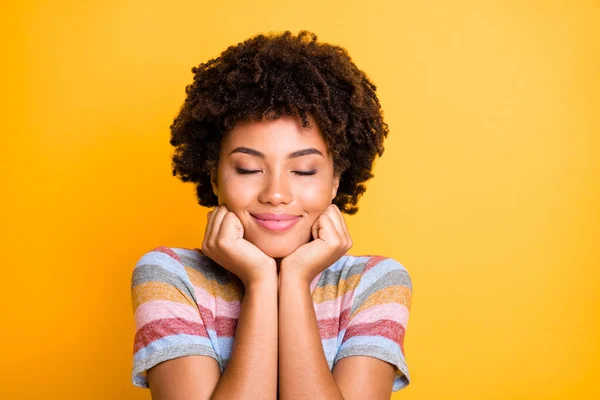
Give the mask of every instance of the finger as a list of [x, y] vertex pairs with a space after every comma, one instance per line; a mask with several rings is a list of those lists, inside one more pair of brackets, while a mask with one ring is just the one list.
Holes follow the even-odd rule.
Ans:
[[321, 239], [333, 247], [338, 247], [341, 243], [342, 237], [336, 228], [333, 222], [326, 212], [324, 213], [318, 218], [316, 226], [317, 238]]
[[333, 222], [336, 229], [341, 239], [340, 246], [344, 248], [344, 251], [346, 251], [352, 246], [352, 242], [343, 217], [338, 207], [334, 205], [330, 205], [327, 210], [327, 214]]
[[334, 206], [334, 208], [343, 226], [343, 232], [344, 232], [347, 239], [347, 243], [351, 246], [352, 245], [352, 241], [348, 227], [346, 223], [345, 218], [340, 209], [336, 206]]
[[215, 215], [218, 207], [216, 207], [212, 209], [207, 213], [207, 228], [211, 229], [214, 218]]
[[207, 222], [204, 235], [203, 242], [203, 247], [206, 247], [207, 242], [210, 237], [212, 233], [212, 229], [214, 217], [216, 212], [216, 208], [213, 208], [212, 210], [207, 213]]
[[345, 218], [338, 206], [334, 206], [335, 210], [340, 218], [340, 221], [341, 219], [345, 231], [348, 231], [348, 228], [346, 223]]
[[211, 235], [210, 234], [209, 240], [211, 240], [213, 244], [217, 237], [221, 228], [222, 222], [225, 216], [229, 211], [225, 205], [222, 205], [218, 207], [218, 208], [213, 219], [213, 223]]
[[233, 212], [227, 212], [222, 221], [218, 236], [218, 240], [225, 239], [223, 240], [238, 239], [243, 237], [243, 228], [239, 219]]
[[341, 241], [340, 246], [345, 252], [351, 248], [353, 244], [345, 222], [345, 220], [341, 212], [337, 206], [332, 204], [332, 205], [328, 207], [328, 211], [327, 215], [331, 218], [340, 236]]
[[320, 224], [320, 220], [322, 216], [320, 215], [311, 227], [311, 232], [313, 239], [318, 239], [319, 237]]
[[345, 236], [345, 232], [344, 227], [342, 220], [342, 218], [338, 211], [336, 213], [337, 207], [333, 205], [331, 205], [326, 209], [326, 213], [329, 217], [333, 223], [336, 229], [340, 234], [340, 235]]

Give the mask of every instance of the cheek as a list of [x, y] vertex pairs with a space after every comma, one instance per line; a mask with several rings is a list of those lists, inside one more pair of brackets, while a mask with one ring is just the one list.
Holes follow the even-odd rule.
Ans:
[[219, 197], [219, 202], [228, 206], [231, 211], [234, 211], [247, 208], [247, 207], [257, 195], [255, 191], [254, 185], [249, 185], [247, 182], [241, 181], [234, 176], [226, 177], [221, 184], [220, 196]]
[[330, 193], [331, 195], [331, 187], [324, 184], [320, 184], [318, 185], [313, 185], [305, 187], [300, 191], [297, 197], [298, 201], [307, 212], [311, 213], [316, 212], [320, 213], [324, 212], [327, 207], [331, 202]]

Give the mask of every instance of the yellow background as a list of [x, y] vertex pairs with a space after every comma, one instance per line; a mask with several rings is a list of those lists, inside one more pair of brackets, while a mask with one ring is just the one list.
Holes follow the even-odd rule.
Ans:
[[169, 127], [192, 80], [191, 67], [219, 55], [224, 49], [260, 32], [309, 29], [321, 40], [346, 47], [357, 64], [375, 82], [391, 133], [357, 215], [347, 218], [355, 244], [352, 254], [381, 254], [396, 258], [408, 268], [413, 282], [413, 302], [404, 346], [412, 383], [392, 397], [400, 399], [598, 399], [600, 316], [599, 250], [600, 6], [597, 1], [231, 1], [227, 2], [106, 0], [101, 2], [59, 1], [19, 2], [2, 8], [2, 217], [3, 269], [0, 398], [13, 399], [150, 399], [149, 391], [133, 387], [130, 381], [134, 327], [130, 299], [130, 276], [136, 260], [157, 245], [193, 248], [201, 244], [207, 210], [197, 205], [193, 186], [171, 177]]

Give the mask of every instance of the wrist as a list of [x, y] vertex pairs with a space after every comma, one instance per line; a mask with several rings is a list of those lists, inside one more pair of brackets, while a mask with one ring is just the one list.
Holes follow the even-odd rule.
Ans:
[[261, 264], [261, 266], [256, 269], [262, 271], [254, 276], [248, 277], [242, 281], [245, 287], [248, 288], [252, 286], [256, 286], [261, 287], [274, 285], [277, 286], [278, 278], [276, 268], [276, 262], [272, 259], [270, 259]]
[[245, 290], [245, 292], [256, 291], [263, 292], [271, 289], [272, 288], [276, 290], [278, 289], [278, 278], [276, 274], [273, 274], [273, 276], [267, 276], [243, 282]]
[[278, 280], [280, 285], [287, 285], [291, 284], [309, 287], [312, 281], [313, 280], [304, 275], [299, 271], [292, 268], [286, 269], [282, 262]]

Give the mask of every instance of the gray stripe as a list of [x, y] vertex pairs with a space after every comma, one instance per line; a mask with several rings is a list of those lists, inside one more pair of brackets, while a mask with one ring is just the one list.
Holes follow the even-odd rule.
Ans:
[[226, 285], [230, 283], [230, 279], [227, 275], [227, 270], [211, 259], [208, 256], [198, 253], [193, 256], [189, 256], [181, 254], [178, 254], [184, 265], [190, 268], [202, 273], [207, 280], [214, 280], [221, 285]]
[[196, 301], [193, 289], [177, 275], [170, 272], [158, 265], [144, 264], [136, 267], [133, 272], [131, 282], [131, 289], [140, 284], [148, 282], [161, 282], [175, 287], [182, 293], [196, 302]]
[[395, 269], [383, 275], [368, 288], [356, 298], [354, 300], [351, 312], [352, 315], [356, 310], [361, 305], [374, 293], [384, 288], [394, 286], [406, 286], [410, 288], [412, 287], [409, 275], [405, 269]]
[[315, 288], [318, 287], [323, 287], [327, 285], [333, 285], [338, 286], [341, 279], [348, 280], [354, 275], [360, 275], [363, 273], [366, 263], [363, 262], [351, 265], [348, 269], [345, 265], [338, 270], [332, 270], [328, 269], [324, 270]]

